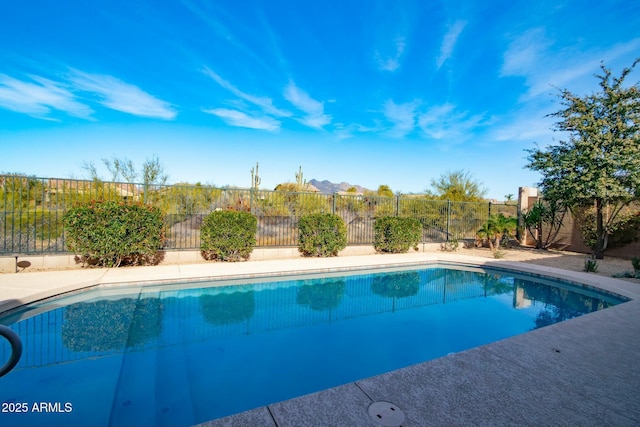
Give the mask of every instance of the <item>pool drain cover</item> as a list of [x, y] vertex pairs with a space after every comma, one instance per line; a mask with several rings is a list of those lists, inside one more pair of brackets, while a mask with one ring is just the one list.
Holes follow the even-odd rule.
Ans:
[[379, 401], [371, 404], [368, 409], [368, 412], [372, 419], [379, 425], [387, 427], [399, 427], [405, 421], [405, 415], [397, 406], [392, 403], [384, 401]]

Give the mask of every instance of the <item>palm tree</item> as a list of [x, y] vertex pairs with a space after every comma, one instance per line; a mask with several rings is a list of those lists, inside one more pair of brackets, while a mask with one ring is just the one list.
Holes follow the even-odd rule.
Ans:
[[493, 252], [499, 248], [503, 239], [511, 237], [517, 228], [517, 219], [512, 217], [505, 217], [503, 213], [492, 214], [487, 221], [477, 232], [478, 236], [483, 240], [487, 240], [491, 251]]
[[487, 241], [490, 249], [493, 253], [494, 250], [492, 240], [493, 235], [494, 235], [490, 221], [487, 221], [487, 222], [483, 224], [481, 228], [477, 231], [477, 234], [479, 238], [482, 242]]
[[496, 217], [494, 219], [496, 234], [496, 247], [497, 245], [499, 248], [501, 241], [513, 237], [517, 227], [517, 218], [513, 217], [507, 217], [501, 213], [497, 215], [491, 215]]

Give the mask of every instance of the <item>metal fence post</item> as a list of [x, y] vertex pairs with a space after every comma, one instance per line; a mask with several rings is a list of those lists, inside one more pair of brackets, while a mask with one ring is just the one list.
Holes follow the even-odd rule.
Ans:
[[450, 229], [450, 222], [451, 204], [451, 200], [447, 200], [447, 211], [446, 230], [446, 241], [449, 241]]
[[333, 196], [332, 210], [332, 214], [336, 215], [336, 203], [337, 193], [334, 193]]

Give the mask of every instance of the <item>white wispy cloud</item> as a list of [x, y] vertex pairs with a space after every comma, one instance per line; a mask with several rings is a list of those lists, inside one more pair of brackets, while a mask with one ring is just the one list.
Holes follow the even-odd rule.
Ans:
[[280, 127], [280, 121], [268, 116], [258, 117], [253, 117], [240, 111], [221, 108], [209, 109], [202, 110], [206, 113], [215, 115], [223, 120], [228, 124], [233, 126], [270, 131], [277, 131]]
[[294, 106], [306, 114], [304, 117], [299, 120], [302, 124], [316, 129], [320, 129], [331, 122], [331, 116], [324, 113], [324, 104], [312, 98], [304, 91], [296, 86], [294, 82], [291, 81], [284, 89], [283, 96]]
[[593, 74], [599, 72], [601, 61], [608, 65], [613, 62], [631, 56], [635, 57], [640, 48], [640, 38], [604, 48], [579, 51], [573, 49], [556, 46], [556, 42], [548, 38], [543, 28], [534, 28], [526, 31], [513, 39], [504, 53], [500, 76], [522, 76], [525, 80], [526, 92], [521, 96], [520, 101], [527, 101], [540, 96], [546, 97], [557, 88], [567, 88], [572, 91], [580, 93], [587, 91], [594, 86]]
[[177, 113], [170, 104], [155, 97], [145, 92], [136, 86], [126, 83], [112, 76], [105, 75], [89, 74], [75, 70], [71, 73], [70, 81], [77, 90], [93, 93], [100, 98], [99, 103], [108, 108], [138, 116], [158, 118], [168, 120], [174, 119]]
[[418, 125], [422, 131], [427, 137], [439, 140], [446, 140], [447, 143], [459, 143], [470, 137], [477, 128], [484, 125], [483, 121], [485, 117], [481, 114], [469, 115], [465, 112], [459, 112], [453, 104], [448, 103], [441, 105], [435, 106], [420, 114], [418, 118]]
[[335, 123], [333, 126], [334, 129], [333, 132], [338, 138], [343, 139], [353, 138], [357, 134], [370, 133], [376, 133], [385, 130], [385, 126], [375, 120], [375, 124], [372, 126], [366, 126], [359, 123], [351, 123], [347, 125], [343, 123]]
[[378, 64], [378, 68], [381, 70], [393, 72], [400, 67], [400, 59], [404, 52], [406, 46], [406, 42], [405, 37], [395, 37], [394, 42], [395, 52], [392, 56], [382, 57], [381, 53], [376, 53], [376, 57]]
[[393, 124], [392, 128], [386, 133], [393, 138], [402, 138], [414, 130], [416, 123], [417, 108], [419, 104], [419, 101], [415, 101], [407, 103], [397, 104], [392, 100], [387, 100], [384, 106], [384, 110], [383, 112], [387, 120]]
[[453, 25], [449, 26], [448, 30], [444, 37], [442, 44], [440, 48], [440, 54], [436, 61], [437, 68], [440, 69], [444, 62], [450, 58], [452, 54], [458, 39], [461, 33], [465, 27], [468, 21], [457, 20]]
[[547, 116], [549, 112], [542, 109], [526, 109], [515, 113], [508, 117], [502, 118], [491, 126], [488, 139], [491, 141], [503, 142], [501, 141], [530, 143], [535, 142], [543, 144], [551, 142], [554, 136], [554, 132], [552, 129], [555, 119]]
[[72, 116], [84, 118], [89, 118], [94, 111], [88, 106], [77, 101], [75, 95], [61, 84], [38, 76], [30, 76], [32, 81], [23, 81], [0, 73], [0, 107], [41, 118], [48, 118], [52, 110], [62, 111]]
[[546, 66], [547, 64], [540, 64], [540, 60], [545, 56], [545, 52], [553, 43], [547, 39], [543, 28], [535, 28], [526, 31], [511, 42], [504, 54], [501, 70], [501, 76], [520, 76], [529, 74], [534, 70], [540, 66]]
[[249, 94], [242, 91], [210, 69], [206, 67], [202, 70], [203, 73], [211, 78], [223, 88], [229, 91], [235, 96], [260, 108], [267, 114], [278, 117], [290, 117], [292, 114], [288, 111], [280, 109], [274, 106], [272, 98], [266, 97], [262, 97]]

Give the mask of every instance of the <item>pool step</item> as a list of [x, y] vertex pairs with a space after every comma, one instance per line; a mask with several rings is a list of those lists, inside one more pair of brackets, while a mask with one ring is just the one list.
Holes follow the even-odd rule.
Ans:
[[190, 384], [188, 379], [187, 368], [183, 347], [178, 344], [170, 347], [160, 348], [157, 352], [156, 390], [155, 391], [156, 409], [155, 426], [171, 426], [196, 424], [194, 415]]
[[162, 316], [162, 308], [156, 295], [140, 293], [130, 320], [127, 338], [117, 385], [114, 395], [109, 426], [132, 425], [155, 425], [156, 402], [154, 390], [156, 386], [157, 363], [156, 350], [158, 342], [161, 338], [161, 324], [156, 324], [153, 319], [161, 320]]
[[156, 364], [153, 350], [146, 351], [135, 351], [124, 354], [124, 359], [113, 402], [110, 421], [110, 426], [135, 425], [153, 425], [155, 421], [154, 409], [156, 405], [153, 390], [155, 382]]

